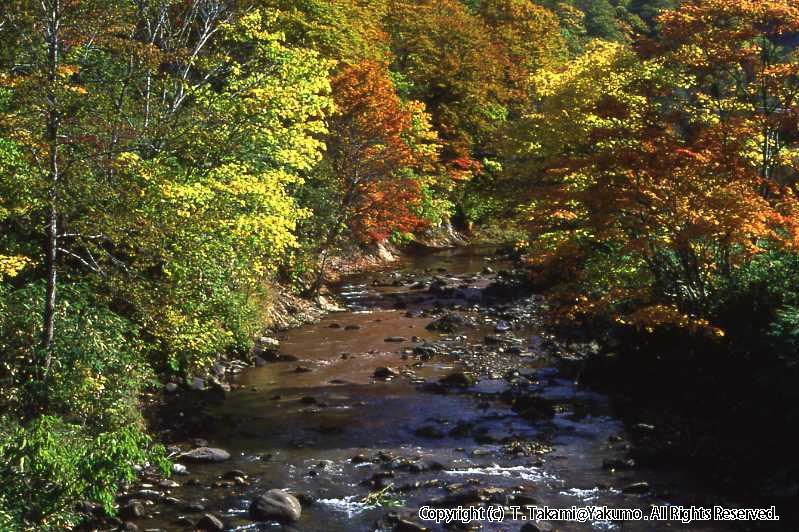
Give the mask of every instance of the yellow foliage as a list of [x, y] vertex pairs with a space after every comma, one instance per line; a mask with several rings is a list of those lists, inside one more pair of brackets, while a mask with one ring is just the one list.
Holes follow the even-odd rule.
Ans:
[[4, 278], [9, 278], [14, 277], [31, 262], [27, 257], [19, 256], [12, 256], [0, 255], [0, 281], [4, 280]]

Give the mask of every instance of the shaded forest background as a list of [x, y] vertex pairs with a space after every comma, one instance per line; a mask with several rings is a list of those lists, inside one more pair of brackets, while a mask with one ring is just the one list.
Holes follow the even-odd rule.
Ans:
[[60, 529], [81, 521], [75, 502], [89, 498], [113, 512], [115, 487], [146, 460], [167, 466], [162, 450], [144, 429], [138, 397], [165, 377], [200, 375], [219, 355], [246, 356], [262, 324], [275, 282], [308, 294], [317, 290], [329, 257], [387, 241], [398, 244], [454, 224], [481, 239], [514, 243], [530, 267], [530, 280], [550, 293], [553, 320], [597, 323], [657, 338], [687, 337], [760, 357], [764, 386], [792, 390], [799, 346], [799, 202], [796, 197], [799, 159], [799, 8], [789, 0], [712, 0], [683, 2], [648, 0], [8, 0], [0, 6], [0, 470], [0, 529]]

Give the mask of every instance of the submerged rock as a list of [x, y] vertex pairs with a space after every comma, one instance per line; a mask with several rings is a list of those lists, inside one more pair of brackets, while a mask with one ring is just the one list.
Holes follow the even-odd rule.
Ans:
[[274, 520], [286, 522], [295, 522], [300, 519], [302, 511], [302, 507], [298, 499], [292, 495], [282, 490], [276, 489], [272, 489], [263, 494], [256, 497], [252, 500], [249, 511], [252, 518], [259, 520]]
[[545, 398], [535, 395], [528, 395], [515, 398], [513, 402], [513, 409], [523, 417], [529, 420], [550, 419], [554, 417], [555, 411], [553, 403]]
[[450, 374], [440, 379], [440, 383], [447, 386], [470, 387], [476, 384], [477, 380], [473, 374], [465, 372], [459, 371]]
[[433, 439], [440, 439], [445, 437], [444, 432], [438, 428], [432, 425], [424, 425], [415, 430], [415, 435], [426, 438]]
[[539, 521], [534, 523], [526, 523], [521, 527], [520, 532], [553, 532], [556, 530], [554, 526], [547, 522], [543, 522]]
[[425, 329], [432, 331], [452, 333], [468, 328], [474, 328], [476, 325], [473, 320], [453, 313], [448, 313], [427, 325]]
[[179, 460], [183, 461], [201, 463], [213, 463], [222, 462], [230, 459], [230, 454], [224, 449], [208, 447], [199, 447], [186, 452], [179, 456]]
[[373, 373], [374, 378], [387, 380], [399, 376], [399, 373], [395, 369], [388, 367], [379, 367], [375, 369], [374, 374]]
[[224, 525], [221, 520], [212, 514], [206, 513], [197, 523], [193, 529], [198, 530], [209, 532], [220, 532], [225, 529]]

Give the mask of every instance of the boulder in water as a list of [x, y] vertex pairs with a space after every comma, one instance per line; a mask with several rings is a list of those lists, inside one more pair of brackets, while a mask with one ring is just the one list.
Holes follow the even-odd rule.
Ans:
[[296, 522], [301, 518], [302, 507], [298, 499], [292, 495], [282, 490], [277, 489], [273, 489], [254, 498], [251, 503], [249, 512], [252, 518], [260, 520], [275, 520], [285, 522]]
[[222, 462], [230, 459], [230, 454], [226, 451], [222, 449], [209, 447], [198, 447], [180, 455], [179, 459], [183, 461], [199, 463], [213, 463]]

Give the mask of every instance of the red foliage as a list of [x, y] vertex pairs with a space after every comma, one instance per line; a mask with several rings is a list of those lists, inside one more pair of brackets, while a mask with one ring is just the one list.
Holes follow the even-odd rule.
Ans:
[[332, 121], [332, 137], [329, 144], [334, 170], [342, 191], [344, 209], [349, 226], [356, 238], [365, 242], [385, 239], [394, 231], [412, 231], [425, 223], [412, 212], [421, 199], [419, 183], [407, 176], [406, 170], [428, 166], [433, 163], [434, 151], [418, 149], [422, 141], [414, 128], [414, 110], [419, 107], [401, 102], [390, 79], [387, 64], [367, 60], [355, 65], [344, 68], [333, 80], [334, 95], [339, 113]]

